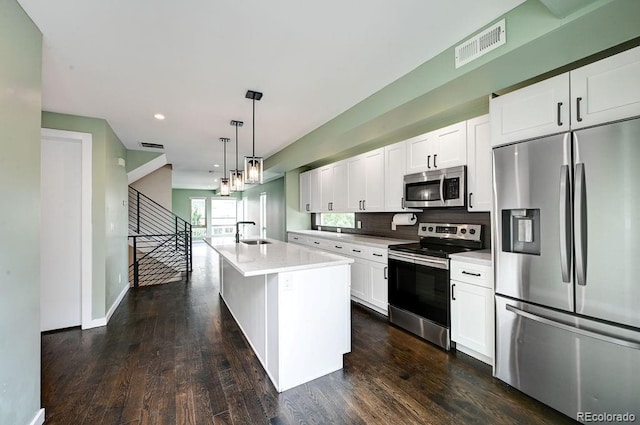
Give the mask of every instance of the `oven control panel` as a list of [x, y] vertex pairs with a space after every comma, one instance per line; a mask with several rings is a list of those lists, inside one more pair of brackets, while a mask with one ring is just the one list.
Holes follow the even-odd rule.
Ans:
[[476, 241], [481, 240], [481, 225], [477, 224], [456, 224], [434, 223], [419, 223], [418, 235], [424, 237], [428, 237], [450, 239], [458, 239]]

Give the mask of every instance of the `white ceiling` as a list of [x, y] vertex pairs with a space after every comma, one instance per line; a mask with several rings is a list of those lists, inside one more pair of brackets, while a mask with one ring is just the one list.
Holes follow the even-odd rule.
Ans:
[[[239, 133], [240, 159], [251, 152], [251, 101], [244, 97], [248, 89], [264, 92], [263, 100], [256, 102], [256, 155], [267, 157], [295, 141], [518, 5], [525, 0], [374, 0], [360, 1], [326, 0], [319, 2], [292, 0], [198, 0], [180, 1], [158, 0], [17, 0], [44, 34], [43, 63], [43, 110], [106, 119], [127, 148], [141, 150], [140, 141], [164, 144], [168, 162], [174, 165], [174, 187], [193, 188], [211, 188], [213, 163], [221, 164], [214, 175], [220, 176], [223, 158], [220, 137], [235, 139], [234, 129], [228, 122], [233, 119], [245, 121]], [[230, 144], [227, 155], [227, 169], [235, 168], [235, 146]], [[154, 113], [165, 114], [165, 121], [154, 120]]]

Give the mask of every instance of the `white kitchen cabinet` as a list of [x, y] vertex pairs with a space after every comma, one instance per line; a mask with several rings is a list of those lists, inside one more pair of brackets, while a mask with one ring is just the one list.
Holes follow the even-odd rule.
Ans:
[[355, 297], [361, 300], [367, 300], [369, 296], [368, 286], [369, 282], [369, 261], [358, 258], [354, 258], [354, 263], [351, 264], [351, 294], [352, 298]]
[[386, 316], [388, 308], [388, 268], [387, 264], [373, 262], [368, 260], [369, 266], [369, 298], [372, 305], [377, 307], [378, 311], [382, 310]]
[[493, 147], [499, 146], [514, 142], [546, 135], [569, 131], [570, 127], [570, 118], [569, 73], [565, 73], [495, 98], [490, 100], [491, 134]]
[[300, 212], [318, 212], [320, 209], [320, 192], [319, 169], [314, 169], [300, 174]]
[[342, 161], [324, 166], [319, 169], [320, 191], [320, 212], [342, 212], [346, 210], [347, 192], [343, 183], [346, 179], [346, 174], [347, 170], [345, 161]]
[[452, 167], [456, 166], [465, 165], [467, 160], [466, 153], [466, 120], [431, 132], [414, 137], [405, 141], [406, 147], [406, 173], [409, 174]]
[[467, 208], [469, 212], [491, 211], [492, 199], [492, 155], [490, 123], [489, 115], [484, 115], [467, 121]]
[[491, 266], [482, 265], [455, 260], [451, 260], [451, 338], [456, 344], [456, 349], [489, 364], [493, 364], [494, 340], [494, 296]]
[[640, 115], [640, 46], [571, 71], [570, 75], [571, 95], [571, 129], [577, 129]]
[[384, 211], [385, 187], [385, 169], [384, 148], [380, 148], [346, 160], [347, 166], [347, 211], [365, 212]]
[[467, 146], [467, 131], [466, 120], [434, 131], [433, 143], [435, 147], [432, 159], [427, 158], [427, 165], [429, 170], [446, 168], [464, 165], [467, 163], [467, 156], [466, 152]]
[[385, 205], [384, 210], [392, 212], [395, 211], [402, 211], [406, 210], [404, 203], [404, 176], [406, 173], [406, 143], [404, 141], [390, 145], [384, 147], [385, 167]]

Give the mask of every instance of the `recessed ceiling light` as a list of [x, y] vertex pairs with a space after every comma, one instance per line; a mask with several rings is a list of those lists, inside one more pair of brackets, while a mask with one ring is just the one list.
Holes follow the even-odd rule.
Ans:
[[217, 177], [215, 180], [214, 178], [214, 182], [218, 182], [218, 181]]
[[165, 118], [165, 116], [164, 115], [160, 113], [156, 113], [154, 116], [155, 119], [160, 120], [164, 120]]
[[219, 167], [221, 165], [217, 164], [212, 165], [215, 167]]

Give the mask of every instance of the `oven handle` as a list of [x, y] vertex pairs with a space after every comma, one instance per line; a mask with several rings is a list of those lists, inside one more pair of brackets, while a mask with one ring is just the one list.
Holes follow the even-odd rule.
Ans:
[[390, 251], [388, 255], [388, 260], [395, 260], [407, 263], [411, 263], [424, 266], [447, 270], [449, 269], [449, 263], [447, 259], [439, 259], [431, 257], [425, 257], [402, 253], [394, 252]]

